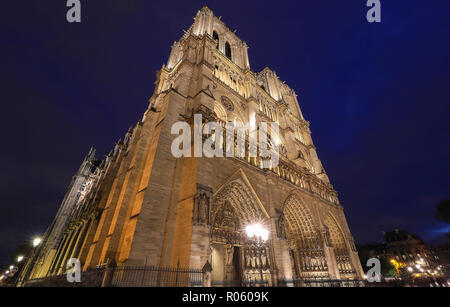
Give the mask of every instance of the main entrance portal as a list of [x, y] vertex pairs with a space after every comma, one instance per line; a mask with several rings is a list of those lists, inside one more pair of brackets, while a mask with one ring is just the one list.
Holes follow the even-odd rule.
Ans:
[[246, 186], [239, 180], [235, 180], [227, 185], [215, 196], [212, 215], [211, 240], [211, 261], [213, 269], [212, 275], [213, 285], [223, 285], [236, 286], [261, 284], [262, 282], [271, 285], [273, 263], [268, 243], [257, 246], [252, 240], [248, 238], [245, 232], [245, 227], [256, 222], [264, 224], [267, 221], [262, 211], [255, 198]]
[[213, 244], [212, 255], [212, 263], [213, 271], [212, 275], [213, 285], [241, 286], [248, 285], [259, 285], [263, 283], [270, 285], [272, 284], [272, 280], [271, 264], [269, 260], [267, 247], [260, 248], [249, 245], [245, 246], [220, 244]]

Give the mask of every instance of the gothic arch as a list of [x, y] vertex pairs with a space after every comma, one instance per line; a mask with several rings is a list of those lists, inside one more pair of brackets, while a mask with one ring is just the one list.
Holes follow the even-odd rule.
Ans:
[[241, 179], [237, 179], [228, 183], [214, 196], [214, 200], [212, 216], [212, 224], [214, 225], [217, 221], [217, 215], [228, 206], [230, 211], [234, 211], [236, 217], [239, 223], [240, 230], [244, 230], [245, 226], [251, 223], [260, 222], [264, 221], [266, 216], [260, 207], [252, 192]]
[[[256, 246], [253, 241], [248, 238], [245, 230], [246, 226], [255, 223], [260, 223], [268, 228], [269, 224], [269, 218], [257, 196], [249, 184], [241, 169], [232, 176], [233, 179], [220, 188], [213, 197], [212, 216], [212, 221], [210, 231], [210, 240], [212, 248], [211, 261], [213, 268], [213, 278], [222, 278], [226, 280], [239, 282], [260, 279], [263, 273], [263, 278], [270, 281], [272, 276], [273, 262], [269, 246], [267, 242], [261, 246]], [[240, 176], [237, 178], [233, 176]]]
[[230, 60], [232, 60], [232, 52], [231, 45], [227, 40], [225, 43], [225, 48], [224, 52], [226, 57]]
[[213, 30], [213, 36], [212, 34], [213, 39], [217, 42], [216, 49], [219, 49], [220, 40], [218, 32], [215, 30]]
[[335, 251], [339, 250], [346, 249], [345, 240], [343, 233], [336, 220], [330, 213], [326, 217], [325, 222], [324, 222], [328, 232], [329, 232], [330, 244], [334, 247]]
[[336, 259], [336, 261], [340, 274], [354, 274], [355, 271], [350, 259], [349, 250], [346, 244], [344, 233], [336, 219], [329, 213], [325, 219], [324, 223], [327, 234], [328, 239], [330, 244], [333, 248]]
[[214, 111], [218, 118], [226, 122], [227, 120], [227, 113], [223, 105], [220, 103], [216, 101], [215, 100], [214, 107]]
[[328, 268], [323, 247], [323, 241], [317, 225], [314, 221], [312, 212], [308, 206], [298, 193], [292, 193], [286, 200], [283, 206], [283, 218], [286, 235], [290, 249], [291, 260], [294, 264], [294, 275], [297, 277], [307, 278], [314, 277], [324, 277], [328, 276]]
[[320, 246], [320, 240], [311, 210], [309, 208], [304, 202], [300, 196], [295, 193], [290, 195], [285, 202], [283, 208], [283, 214], [286, 221], [286, 233], [289, 240], [297, 245], [297, 247], [301, 247], [305, 248], [314, 246], [316, 247]]

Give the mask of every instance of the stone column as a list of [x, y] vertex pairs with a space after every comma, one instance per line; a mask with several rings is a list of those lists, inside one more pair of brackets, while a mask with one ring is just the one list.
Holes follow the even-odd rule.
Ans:
[[329, 275], [331, 279], [340, 279], [340, 275], [336, 260], [336, 256], [335, 255], [333, 246], [331, 244], [327, 229], [322, 229], [321, 232], [322, 239], [325, 256], [327, 263]]
[[277, 271], [277, 280], [292, 280], [292, 269], [293, 265], [290, 258], [288, 243], [286, 237], [283, 232], [280, 234], [279, 226], [284, 227], [279, 223], [278, 218], [272, 218], [271, 221], [272, 245], [273, 249], [272, 248], [273, 257]]

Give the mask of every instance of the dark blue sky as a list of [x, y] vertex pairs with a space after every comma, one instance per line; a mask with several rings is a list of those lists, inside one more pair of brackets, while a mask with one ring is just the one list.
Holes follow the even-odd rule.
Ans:
[[0, 26], [2, 136], [0, 184], [0, 262], [5, 261], [10, 252], [24, 240], [43, 233], [54, 216], [72, 176], [91, 145], [97, 146], [99, 156], [106, 154], [114, 144], [141, 116], [153, 91], [155, 73], [168, 58], [171, 44], [190, 26], [196, 11], [206, 4], [250, 46], [249, 53], [251, 67], [256, 72], [268, 65], [298, 93], [301, 108], [311, 127], [314, 141], [323, 164], [340, 196], [352, 231], [357, 242], [382, 241], [381, 231], [401, 228], [415, 232], [430, 242], [439, 242], [444, 226], [433, 219], [435, 205], [441, 199], [450, 198], [450, 129], [449, 125], [450, 111], [450, 2], [446, 0], [424, 1], [382, 0], [382, 23], [370, 25], [366, 20], [365, 0], [341, 1], [198, 1], [82, 0], [82, 24], [68, 24], [65, 18], [67, 9], [63, 0], [10, 0], [2, 2]]

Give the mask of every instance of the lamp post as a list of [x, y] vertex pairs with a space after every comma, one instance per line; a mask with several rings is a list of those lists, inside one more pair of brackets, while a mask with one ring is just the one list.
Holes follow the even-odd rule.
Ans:
[[254, 224], [246, 226], [246, 231], [248, 238], [252, 240], [258, 248], [259, 257], [261, 284], [263, 280], [262, 253], [262, 247], [264, 244], [268, 239], [269, 235], [269, 231], [259, 224]]
[[27, 281], [35, 262], [36, 262], [36, 258], [38, 255], [37, 247], [41, 244], [43, 238], [39, 237], [35, 237], [32, 241], [32, 247], [28, 250], [27, 255], [26, 257], [20, 255], [17, 259], [18, 262], [20, 262], [24, 259], [28, 259], [23, 264], [23, 269], [20, 274], [17, 281], [16, 282], [20, 285]]

